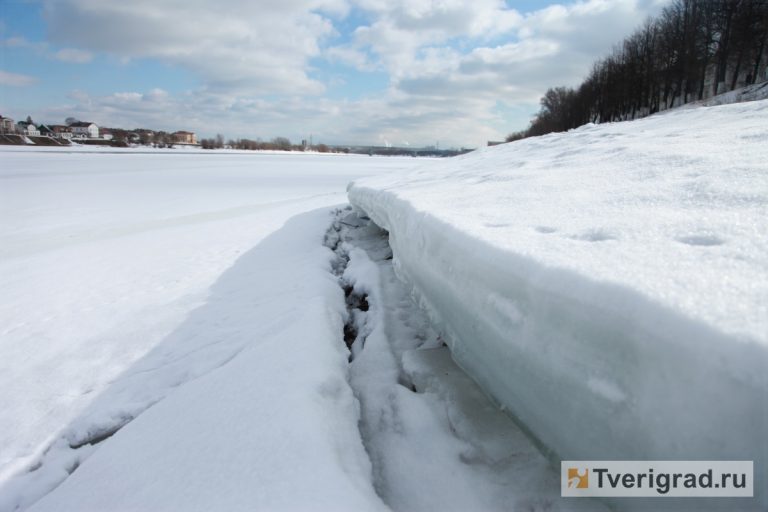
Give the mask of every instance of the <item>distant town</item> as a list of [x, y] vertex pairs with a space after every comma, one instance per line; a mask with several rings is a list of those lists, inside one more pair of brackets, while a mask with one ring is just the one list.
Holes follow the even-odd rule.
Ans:
[[348, 153], [392, 156], [396, 155], [415, 156], [436, 156], [443, 157], [454, 156], [472, 151], [472, 148], [462, 148], [440, 149], [438, 145], [417, 148], [411, 147], [348, 145], [313, 144], [311, 140], [304, 139], [298, 144], [293, 144], [287, 137], [276, 137], [268, 141], [245, 139], [227, 139], [220, 134], [213, 138], [198, 139], [194, 132], [182, 130], [173, 132], [159, 131], [141, 128], [131, 129], [101, 127], [93, 122], [67, 118], [63, 124], [53, 124], [35, 123], [29, 115], [25, 120], [16, 122], [11, 118], [0, 115], [0, 145], [47, 146], [94, 145], [114, 147], [153, 147], [158, 148], [195, 147], [212, 150], [219, 149], [289, 151], [310, 151], [324, 153]]

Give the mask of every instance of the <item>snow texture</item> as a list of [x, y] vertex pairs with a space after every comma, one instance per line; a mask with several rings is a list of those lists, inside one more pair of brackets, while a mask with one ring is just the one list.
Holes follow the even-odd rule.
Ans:
[[[145, 477], [147, 508], [181, 492], [179, 477], [201, 486], [189, 495], [205, 505], [204, 493], [215, 493], [196, 479], [205, 473], [215, 474], [238, 449], [271, 464], [271, 453], [258, 451], [271, 442], [277, 448], [292, 442], [298, 447], [289, 457], [302, 457], [307, 446], [290, 437], [305, 434], [329, 460], [319, 465], [308, 459], [307, 469], [341, 479], [337, 489], [350, 491], [349, 505], [369, 498], [359, 489], [366, 470], [353, 451], [333, 448], [326, 428], [338, 421], [338, 434], [355, 446], [356, 421], [345, 379], [345, 361], [343, 341], [328, 346], [330, 333], [340, 321], [327, 293], [340, 294], [324, 268], [331, 252], [319, 246], [330, 216], [302, 222], [308, 231], [294, 235], [303, 242], [286, 243], [286, 254], [264, 256], [266, 249], [250, 250], [298, 213], [343, 202], [347, 181], [363, 175], [393, 171], [414, 163], [414, 159], [288, 154], [113, 150], [0, 147], [0, 486], [0, 512], [27, 507], [72, 474], [91, 474], [85, 459], [136, 429], [135, 444], [112, 453], [112, 466], [91, 488], [105, 491], [92, 499], [120, 499], [116, 486]], [[187, 397], [187, 412], [177, 408], [140, 428], [132, 424], [169, 396], [226, 365], [238, 374], [208, 384], [220, 392]], [[290, 387], [284, 379], [301, 369], [302, 354], [292, 354], [314, 328], [314, 357], [327, 362]], [[153, 471], [153, 464], [139, 468], [137, 460], [181, 463], [185, 449], [189, 457], [166, 491], [159, 488], [165, 476]], [[306, 421], [269, 402], [279, 393], [307, 410]], [[279, 499], [287, 489], [255, 489], [242, 499]], [[236, 456], [232, 467], [256, 478], [258, 463]], [[236, 357], [251, 346], [251, 371], [253, 384]], [[297, 467], [293, 481], [276, 469], [274, 477], [292, 486], [309, 473]], [[123, 469], [137, 473], [108, 483], [107, 476]], [[196, 429], [197, 421], [211, 430], [207, 442]], [[258, 415], [264, 424], [271, 415], [275, 427], [255, 428]], [[270, 438], [284, 419], [285, 438]], [[351, 479], [340, 474], [356, 467], [363, 472]], [[284, 368], [289, 353], [295, 358], [296, 369]], [[210, 408], [218, 411], [212, 418], [197, 418]], [[317, 420], [318, 433], [302, 432]], [[328, 388], [325, 398], [316, 396], [323, 385]], [[317, 408], [326, 403], [330, 417]], [[290, 398], [305, 393], [316, 399]], [[162, 453], [160, 441], [166, 443], [168, 455]], [[235, 434], [246, 437], [247, 448]]]
[[735, 508], [766, 508], [765, 466], [768, 461], [768, 138], [768, 100], [733, 105], [682, 109], [632, 122], [585, 126], [567, 133], [552, 134], [485, 149], [447, 161], [429, 163], [407, 175], [355, 180], [347, 192], [352, 204], [388, 232], [396, 273], [405, 281], [451, 349], [453, 359], [549, 450], [553, 459], [607, 460], [612, 459], [755, 460], [757, 501], [740, 501]]
[[768, 81], [760, 83], [754, 84], [723, 93], [708, 99], [695, 102], [692, 106], [700, 105], [711, 106], [722, 105], [734, 103], [761, 100], [768, 99]]
[[408, 288], [395, 276], [387, 234], [364, 217], [343, 210], [329, 235], [342, 264], [337, 264], [354, 325], [350, 382], [362, 406], [360, 429], [373, 465], [374, 483], [379, 494], [394, 511], [466, 511], [519, 510], [535, 512], [563, 510], [604, 511], [603, 505], [590, 500], [571, 500], [560, 498], [559, 471], [550, 465], [534, 443], [511, 419], [486, 397], [478, 387], [453, 361], [447, 348], [409, 294]]
[[[177, 332], [189, 334], [210, 321], [227, 322], [238, 329], [227, 337], [242, 338], [242, 349], [215, 370], [169, 393], [166, 397], [116, 433], [55, 490], [32, 506], [31, 511], [136, 510], [386, 510], [371, 485], [371, 467], [357, 428], [359, 409], [347, 380], [347, 350], [340, 337], [345, 311], [342, 293], [329, 269], [333, 254], [322, 245], [322, 235], [331, 218], [327, 209], [298, 216], [244, 255], [214, 283], [208, 302], [194, 311]], [[162, 343], [153, 350], [163, 353], [169, 349]], [[274, 272], [277, 265], [286, 272]]]

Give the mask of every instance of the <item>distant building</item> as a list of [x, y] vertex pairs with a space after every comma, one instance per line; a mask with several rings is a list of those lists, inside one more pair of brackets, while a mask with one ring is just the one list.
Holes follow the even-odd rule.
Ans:
[[99, 138], [99, 128], [96, 124], [89, 122], [78, 121], [69, 125], [69, 129], [70, 128], [74, 137], [83, 138]]
[[38, 127], [41, 136], [53, 137], [57, 136], [51, 126], [43, 124], [38, 125]]
[[0, 133], [16, 133], [16, 126], [14, 120], [8, 117], [4, 117], [0, 115]]
[[138, 142], [142, 144], [148, 144], [154, 142], [155, 132], [147, 129], [139, 129], [141, 128], [134, 130], [138, 137]]
[[62, 125], [51, 125], [50, 127], [53, 131], [56, 137], [63, 139], [71, 139], [73, 136], [72, 130], [68, 126]]
[[177, 131], [172, 134], [172, 139], [174, 143], [187, 144], [197, 144], [196, 134], [192, 132], [182, 131]]
[[17, 131], [24, 135], [29, 136], [40, 136], [40, 133], [36, 125], [32, 123], [28, 123], [24, 121], [21, 121], [16, 124]]

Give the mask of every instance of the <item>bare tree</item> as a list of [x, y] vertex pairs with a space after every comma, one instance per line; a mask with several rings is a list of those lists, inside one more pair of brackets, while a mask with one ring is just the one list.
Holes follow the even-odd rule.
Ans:
[[[633, 119], [667, 108], [729, 89], [767, 79], [768, 51], [768, 0], [673, 0], [656, 19], [649, 19], [636, 31], [615, 47], [610, 55], [596, 62], [585, 80], [575, 89], [559, 87], [549, 89], [541, 100], [541, 109], [532, 121], [528, 130], [510, 135], [507, 139], [512, 139], [570, 129], [588, 122], [601, 122]], [[706, 86], [708, 80], [713, 82], [711, 89]]]

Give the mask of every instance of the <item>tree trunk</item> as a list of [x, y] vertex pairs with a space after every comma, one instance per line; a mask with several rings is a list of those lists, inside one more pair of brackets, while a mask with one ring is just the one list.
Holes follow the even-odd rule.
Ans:
[[768, 29], [763, 34], [757, 54], [752, 75], [752, 83], [758, 82], [758, 74], [760, 70], [760, 67], [768, 38]]
[[738, 55], [735, 69], [733, 73], [731, 85], [729, 90], [734, 90], [738, 81], [744, 51], [742, 50]]

